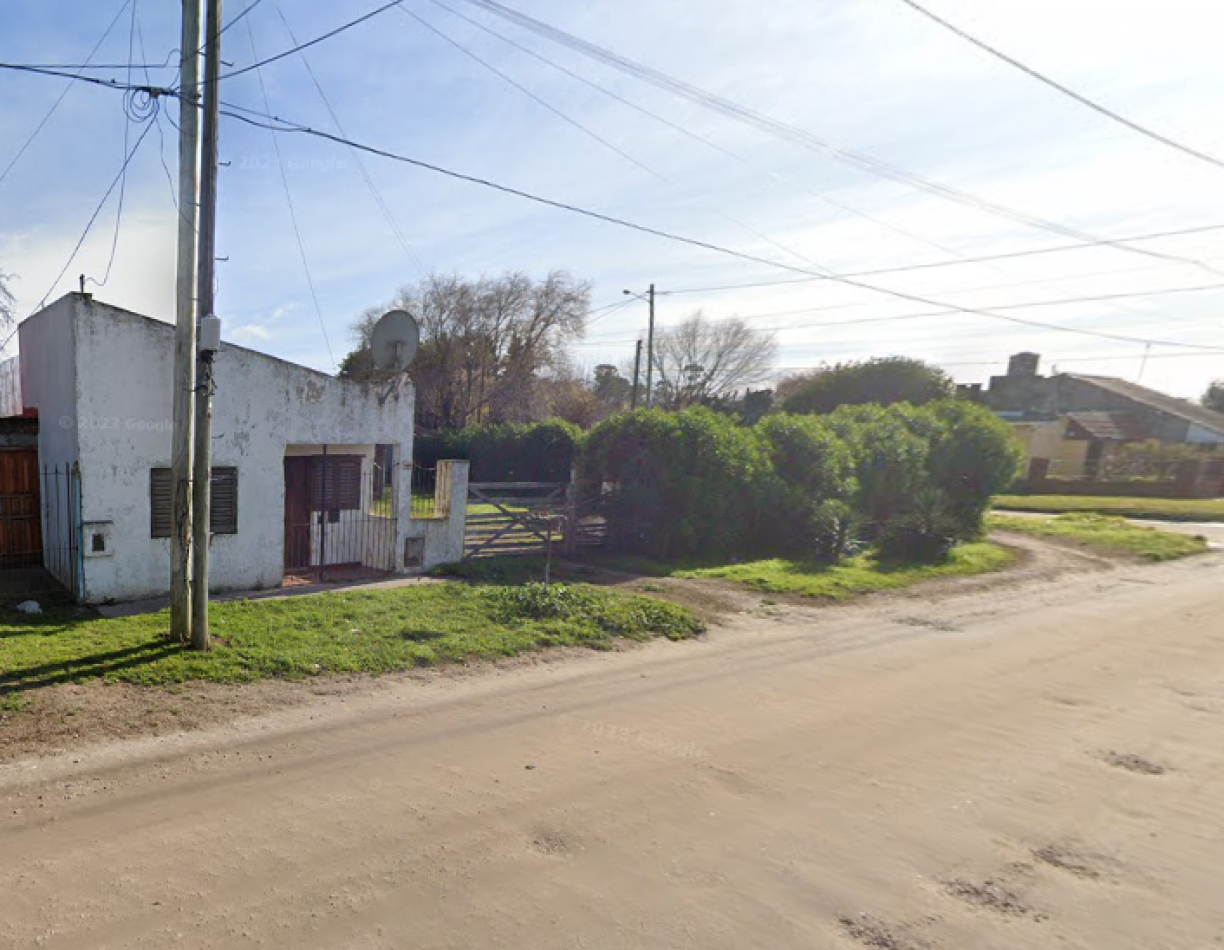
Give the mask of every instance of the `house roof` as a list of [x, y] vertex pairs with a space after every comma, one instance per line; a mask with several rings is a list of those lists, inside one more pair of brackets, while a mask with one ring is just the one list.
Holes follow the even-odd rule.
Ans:
[[1217, 433], [1224, 435], [1224, 415], [1189, 402], [1115, 377], [1074, 374], [1066, 374], [1070, 377], [1098, 387], [1114, 394], [1187, 421]]
[[1140, 421], [1125, 413], [1102, 411], [1071, 412], [1066, 417], [1093, 439], [1116, 441], [1143, 441], [1150, 435]]

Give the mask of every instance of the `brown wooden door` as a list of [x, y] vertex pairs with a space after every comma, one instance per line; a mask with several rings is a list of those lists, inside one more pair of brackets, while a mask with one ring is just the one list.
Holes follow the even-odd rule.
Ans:
[[40, 493], [37, 449], [2, 449], [0, 453], [0, 567], [17, 567], [38, 566], [42, 565], [42, 551]]
[[285, 491], [285, 546], [284, 565], [287, 570], [311, 566], [311, 538], [310, 507], [311, 491], [310, 478], [312, 469], [310, 457], [286, 457], [284, 461]]

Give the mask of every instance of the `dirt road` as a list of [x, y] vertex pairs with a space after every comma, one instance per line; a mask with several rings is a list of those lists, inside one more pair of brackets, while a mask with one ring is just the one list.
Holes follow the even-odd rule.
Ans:
[[1224, 944], [1224, 559], [1213, 556], [1173, 565], [1077, 574], [1058, 581], [885, 601], [821, 612], [780, 605], [737, 618], [706, 640], [399, 687], [368, 698], [304, 707], [217, 733], [150, 740], [0, 768], [0, 947], [581, 948], [1110, 948], [1198, 950]]

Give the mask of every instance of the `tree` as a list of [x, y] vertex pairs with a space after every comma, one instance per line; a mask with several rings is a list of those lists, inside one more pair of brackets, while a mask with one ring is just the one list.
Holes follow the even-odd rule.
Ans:
[[1206, 392], [1201, 399], [1201, 404], [1206, 408], [1220, 413], [1224, 413], [1224, 379], [1220, 379], [1212, 382]]
[[920, 360], [904, 357], [887, 357], [861, 362], [848, 362], [820, 368], [788, 378], [779, 385], [777, 395], [782, 410], [795, 413], [828, 413], [842, 405], [890, 405], [903, 402], [919, 405], [954, 396], [955, 386], [951, 378], [941, 370]]
[[632, 382], [623, 376], [615, 365], [602, 364], [595, 367], [591, 388], [594, 395], [600, 404], [607, 410], [609, 415], [629, 407], [632, 396]]
[[732, 397], [741, 388], [762, 382], [771, 374], [777, 347], [773, 335], [755, 330], [738, 317], [714, 321], [706, 319], [702, 311], [696, 311], [681, 323], [658, 332], [654, 345], [654, 404], [672, 410]]
[[[516, 271], [494, 278], [466, 280], [456, 275], [430, 275], [415, 285], [404, 286], [390, 306], [410, 311], [420, 323], [422, 343], [410, 373], [416, 388], [419, 420], [428, 427], [452, 429], [480, 422], [516, 422], [539, 418], [545, 410], [542, 380], [565, 364], [565, 345], [582, 334], [589, 305], [589, 285], [559, 270], [538, 281]], [[359, 380], [375, 380], [378, 376], [369, 358], [369, 335], [382, 310], [377, 308], [364, 313], [352, 326], [359, 346], [344, 359], [340, 375]]]
[[14, 321], [13, 305], [15, 300], [8, 287], [8, 283], [12, 275], [0, 272], [0, 328], [8, 328]]

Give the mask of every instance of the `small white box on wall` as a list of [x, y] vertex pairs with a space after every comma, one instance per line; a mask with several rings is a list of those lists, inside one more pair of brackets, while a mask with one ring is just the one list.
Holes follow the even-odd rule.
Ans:
[[82, 523], [82, 553], [85, 558], [110, 557], [114, 554], [114, 525], [112, 521], [96, 521]]

